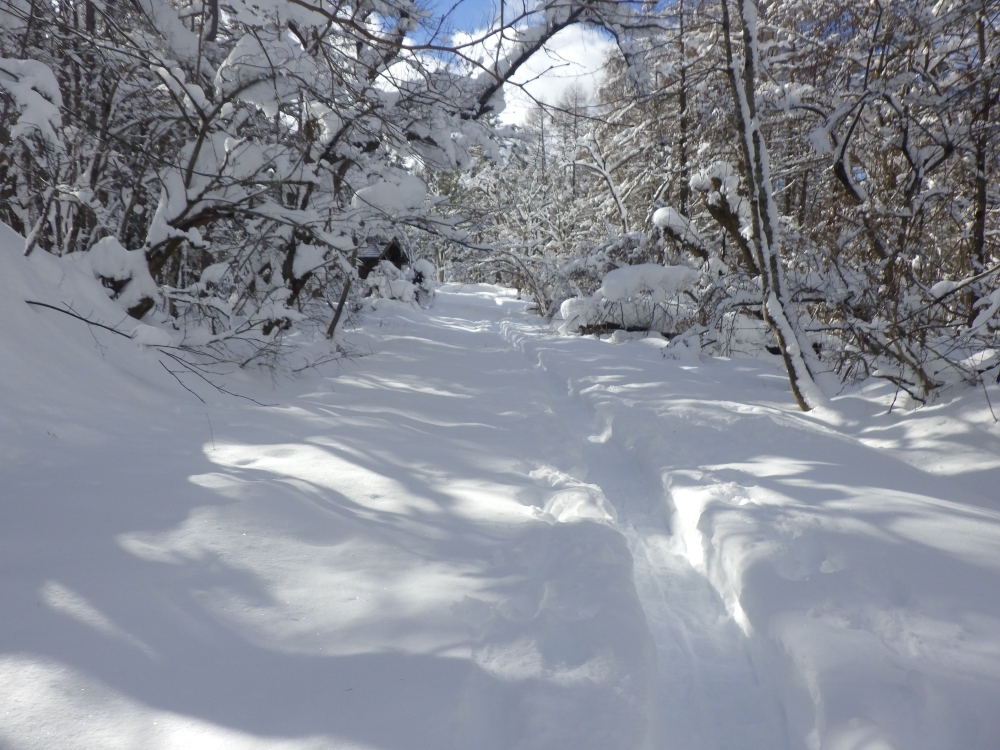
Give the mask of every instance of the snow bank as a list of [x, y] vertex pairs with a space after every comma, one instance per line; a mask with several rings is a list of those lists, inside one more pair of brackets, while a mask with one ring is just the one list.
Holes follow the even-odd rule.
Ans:
[[411, 264], [406, 265], [400, 270], [388, 261], [380, 261], [379, 265], [371, 272], [365, 281], [371, 295], [378, 299], [396, 300], [407, 303], [415, 303], [425, 308], [433, 302], [436, 284], [436, 270], [433, 264], [425, 259], [418, 259]]
[[605, 300], [612, 302], [621, 302], [631, 300], [641, 296], [648, 296], [653, 303], [665, 302], [698, 279], [698, 272], [686, 266], [662, 266], [654, 264], [640, 264], [616, 269], [608, 273], [604, 278], [600, 290]]
[[[49, 452], [44, 441], [85, 440], [100, 433], [96, 415], [120, 408], [124, 400], [149, 398], [149, 383], [162, 386], [169, 378], [154, 358], [151, 362], [136, 344], [155, 345], [170, 344], [168, 332], [138, 323], [107, 295], [109, 291], [98, 281], [86, 255], [61, 259], [39, 250], [27, 258], [23, 256], [24, 238], [0, 223], [0, 315], [6, 323], [0, 329], [0, 351], [5, 352], [0, 370], [0, 423], [0, 460], [32, 455], [33, 451]], [[107, 272], [120, 269], [124, 248], [105, 245], [106, 255], [99, 252], [94, 256], [98, 268]], [[77, 320], [59, 309], [122, 332], [124, 337]], [[28, 305], [28, 300], [57, 308]]]
[[[88, 264], [96, 278], [108, 284], [107, 294], [114, 297], [123, 308], [130, 309], [146, 298], [155, 299], [159, 296], [159, 289], [149, 273], [145, 256], [142, 250], [127, 251], [115, 237], [105, 237], [97, 242], [88, 252], [68, 256], [66, 261]], [[121, 293], [116, 293], [114, 282], [120, 282], [124, 285]]]
[[529, 477], [554, 490], [546, 497], [539, 516], [553, 523], [589, 520], [614, 526], [617, 520], [617, 513], [599, 486], [580, 481], [553, 467], [548, 466], [529, 472]]
[[[71, 320], [54, 312], [32, 312], [24, 300], [42, 302], [70, 311], [95, 322], [115, 328], [131, 336], [140, 324], [125, 315], [123, 308], [136, 303], [142, 296], [156, 294], [156, 286], [150, 276], [141, 251], [128, 251], [114, 238], [105, 238], [99, 241], [90, 252], [72, 254], [61, 259], [41, 251], [23, 257], [24, 238], [5, 225], [0, 223], [0, 261], [4, 267], [2, 296], [8, 321], [16, 321], [22, 328], [12, 324], [12, 335], [33, 337], [40, 327], [63, 330]], [[115, 297], [115, 291], [106, 282], [133, 280], [127, 287], [128, 295]], [[85, 323], [70, 324], [69, 330], [79, 334]]]

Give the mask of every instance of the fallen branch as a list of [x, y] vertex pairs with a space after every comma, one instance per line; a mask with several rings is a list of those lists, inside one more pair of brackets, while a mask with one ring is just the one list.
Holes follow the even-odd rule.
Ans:
[[65, 309], [54, 306], [50, 304], [31, 300], [24, 300], [28, 304], [34, 306], [42, 307], [54, 310], [75, 318], [92, 326], [98, 327], [132, 340], [133, 336], [129, 334], [107, 325], [90, 320], [76, 313], [70, 309]]
[[181, 386], [183, 388], [196, 397], [201, 403], [205, 404], [206, 402], [194, 391], [183, 383], [176, 372], [169, 369], [165, 363], [161, 359], [160, 363], [163, 368], [174, 377]]
[[581, 326], [579, 330], [581, 335], [587, 335], [609, 333], [620, 330], [631, 333], [634, 332], [640, 332], [650, 334], [656, 334], [668, 339], [672, 338], [675, 334], [658, 331], [642, 326], [623, 326], [616, 323], [604, 323]]
[[[158, 347], [159, 351], [175, 361], [187, 370], [201, 379], [217, 390], [231, 396], [244, 399], [263, 407], [276, 406], [276, 404], [266, 404], [256, 400], [248, 396], [230, 391], [214, 382], [200, 371], [198, 366], [171, 352], [162, 347]], [[168, 369], [170, 373], [178, 376]]]

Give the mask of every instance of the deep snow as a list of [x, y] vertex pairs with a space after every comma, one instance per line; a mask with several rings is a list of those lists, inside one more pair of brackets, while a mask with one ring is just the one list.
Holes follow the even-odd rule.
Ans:
[[981, 390], [948, 394], [934, 407], [886, 412], [894, 394], [878, 383], [848, 392], [808, 415], [795, 410], [777, 359], [731, 361], [666, 350], [662, 340], [611, 341], [557, 335], [507, 289], [445, 286], [430, 310], [383, 301], [345, 341], [362, 356], [292, 380], [236, 371], [225, 385], [269, 406], [227, 396], [185, 379], [209, 404], [201, 404], [164, 371], [160, 352], [22, 300], [65, 303], [93, 320], [134, 329], [79, 266], [36, 253], [21, 259], [22, 240], [0, 226], [0, 468], [0, 746], [7, 748], [336, 748], [387, 750], [500, 748], [710, 750], [991, 750], [1000, 744], [1000, 435]]

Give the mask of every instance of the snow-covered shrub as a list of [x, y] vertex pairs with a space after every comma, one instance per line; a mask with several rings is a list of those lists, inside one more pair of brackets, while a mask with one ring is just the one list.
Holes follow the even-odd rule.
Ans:
[[694, 315], [693, 296], [685, 297], [683, 293], [693, 287], [701, 276], [699, 272], [687, 266], [662, 266], [654, 264], [641, 264], [618, 268], [606, 274], [599, 289], [592, 295], [567, 299], [561, 304], [562, 331], [590, 333], [616, 330], [635, 331], [655, 331], [672, 335], [676, 333], [678, 326], [687, 327]]
[[390, 299], [417, 304], [425, 308], [432, 304], [435, 292], [436, 280], [436, 270], [431, 262], [425, 259], [419, 259], [401, 269], [384, 259], [368, 276], [365, 283], [371, 295], [377, 298]]
[[145, 257], [141, 251], [128, 251], [114, 237], [105, 237], [97, 242], [87, 254], [67, 256], [71, 259], [88, 263], [96, 279], [102, 283], [108, 294], [127, 310], [137, 309], [143, 305], [152, 306], [160, 297], [160, 291], [149, 272]]

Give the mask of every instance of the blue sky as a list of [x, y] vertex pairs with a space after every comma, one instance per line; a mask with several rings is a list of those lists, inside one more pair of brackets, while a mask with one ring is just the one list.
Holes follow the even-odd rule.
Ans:
[[426, 2], [426, 6], [436, 15], [442, 15], [450, 11], [449, 20], [456, 30], [469, 31], [482, 28], [490, 22], [497, 12], [497, 3], [492, 0], [434, 0]]

